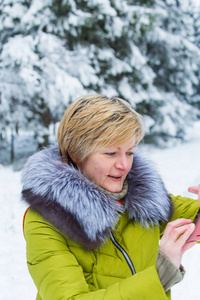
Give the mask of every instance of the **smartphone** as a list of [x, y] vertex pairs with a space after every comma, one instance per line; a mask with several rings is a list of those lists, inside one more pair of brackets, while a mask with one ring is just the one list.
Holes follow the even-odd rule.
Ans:
[[195, 228], [193, 232], [188, 239], [187, 242], [200, 241], [200, 209], [199, 209], [193, 221], [194, 225], [195, 223]]

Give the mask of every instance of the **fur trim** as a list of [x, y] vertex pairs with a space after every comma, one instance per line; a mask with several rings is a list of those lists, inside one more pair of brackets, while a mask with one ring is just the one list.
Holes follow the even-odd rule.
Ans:
[[137, 154], [134, 158], [133, 164], [132, 168], [127, 177], [128, 183], [128, 192], [126, 198], [125, 204], [125, 208], [128, 212], [129, 218], [141, 223], [141, 225], [148, 227], [149, 222], [153, 226], [170, 219], [173, 213], [173, 209], [171, 199], [166, 190], [162, 180], [158, 174], [151, 165], [146, 159], [141, 157]]
[[[57, 146], [52, 146], [34, 154], [29, 158], [24, 168], [22, 176], [22, 182], [23, 186], [22, 195], [23, 199], [30, 204], [33, 209], [37, 210], [40, 214], [71, 239], [89, 249], [97, 248], [106, 238], [110, 229], [114, 227], [117, 220], [120, 209], [120, 205], [116, 202], [112, 196], [108, 195], [85, 176], [77, 170], [63, 162], [59, 154]], [[149, 165], [146, 161], [137, 154], [135, 154], [132, 168], [127, 177], [129, 187], [128, 192], [125, 198], [125, 208], [128, 212], [130, 218], [140, 223], [144, 226], [159, 224], [160, 221], [167, 221], [170, 215], [172, 206], [171, 201], [159, 176]]]

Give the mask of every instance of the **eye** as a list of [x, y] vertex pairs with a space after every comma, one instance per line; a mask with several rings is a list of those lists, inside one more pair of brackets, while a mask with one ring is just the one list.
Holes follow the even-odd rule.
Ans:
[[113, 156], [117, 153], [115, 152], [106, 152], [108, 153], [104, 153], [109, 156]]
[[133, 156], [134, 153], [132, 152], [127, 152], [127, 156]]

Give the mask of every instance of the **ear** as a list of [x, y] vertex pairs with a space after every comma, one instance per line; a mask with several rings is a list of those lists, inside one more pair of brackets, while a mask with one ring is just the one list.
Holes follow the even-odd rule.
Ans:
[[73, 155], [68, 149], [68, 153], [69, 159], [71, 159], [72, 162], [76, 164], [77, 164], [77, 159], [75, 155]]

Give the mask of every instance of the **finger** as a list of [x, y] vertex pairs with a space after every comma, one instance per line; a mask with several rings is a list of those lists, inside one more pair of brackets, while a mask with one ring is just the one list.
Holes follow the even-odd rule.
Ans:
[[192, 221], [187, 219], [178, 219], [174, 221], [168, 223], [161, 240], [161, 245], [164, 244], [166, 244], [171, 245], [175, 243], [180, 235], [183, 231], [183, 229], [177, 229], [181, 226], [188, 225], [186, 224], [191, 224]]
[[181, 241], [184, 245], [184, 240], [185, 238], [188, 239], [184, 236], [187, 236], [187, 232], [189, 231], [189, 235], [188, 238], [193, 231], [195, 227], [196, 226], [192, 223], [184, 225], [183, 225], [179, 227], [173, 228], [175, 229], [171, 232], [170, 236], [169, 236], [172, 241], [175, 242], [179, 239], [181, 238], [180, 242]]
[[180, 218], [178, 219], [177, 219], [168, 223], [169, 224], [171, 224], [173, 228], [178, 227], [183, 225], [190, 224], [192, 221], [190, 219]]
[[164, 232], [165, 235], [170, 235], [171, 232], [177, 227], [183, 226], [184, 225], [191, 224], [192, 221], [188, 219], [180, 218], [168, 223]]
[[198, 187], [198, 199], [200, 205], [200, 184]]
[[190, 192], [196, 194], [198, 194], [198, 191], [199, 187], [197, 186], [191, 186], [193, 187], [189, 187], [188, 190]]
[[198, 195], [198, 200], [200, 205], [200, 184], [199, 186], [195, 186], [191, 187], [188, 188], [188, 191]]
[[177, 243], [180, 247], [184, 247], [183, 246], [186, 242], [194, 230], [195, 229], [195, 225], [196, 224], [192, 223], [187, 226], [185, 226], [184, 230], [185, 230], [179, 237], [177, 241]]

